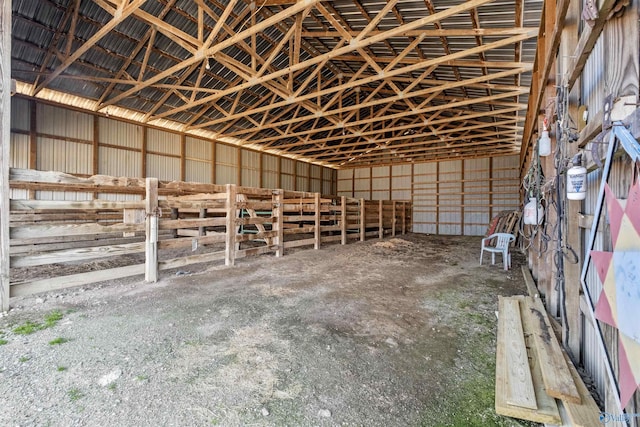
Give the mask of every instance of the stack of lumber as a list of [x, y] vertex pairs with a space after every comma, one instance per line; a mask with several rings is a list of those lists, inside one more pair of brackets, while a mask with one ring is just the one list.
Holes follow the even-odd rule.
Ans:
[[552, 327], [551, 322], [540, 299], [532, 297], [515, 296], [513, 297], [499, 297], [499, 314], [496, 359], [496, 388], [495, 405], [497, 414], [553, 425], [592, 426], [599, 425], [599, 409], [568, 356], [560, 345]]

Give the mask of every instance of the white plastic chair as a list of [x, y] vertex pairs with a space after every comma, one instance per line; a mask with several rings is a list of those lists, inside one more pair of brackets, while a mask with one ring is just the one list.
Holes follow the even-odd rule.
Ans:
[[[483, 257], [483, 253], [486, 251], [491, 253], [493, 266], [495, 263], [495, 253], [501, 253], [502, 255], [504, 270], [508, 270], [511, 266], [511, 257], [509, 251], [509, 247], [511, 242], [515, 241], [515, 236], [508, 233], [496, 233], [482, 239], [480, 261], [480, 265], [482, 265]], [[490, 242], [495, 239], [495, 244], [490, 246]]]

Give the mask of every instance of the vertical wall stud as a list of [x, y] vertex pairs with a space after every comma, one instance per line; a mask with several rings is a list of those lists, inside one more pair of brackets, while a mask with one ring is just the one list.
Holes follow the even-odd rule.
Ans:
[[158, 256], [157, 252], [158, 232], [158, 178], [146, 178], [146, 197], [145, 201], [146, 217], [146, 234], [145, 280], [148, 282], [156, 282], [158, 278]]
[[225, 266], [232, 266], [235, 264], [236, 242], [236, 207], [237, 203], [236, 190], [236, 186], [232, 184], [226, 184], [227, 199], [226, 208], [226, 236], [225, 259]]

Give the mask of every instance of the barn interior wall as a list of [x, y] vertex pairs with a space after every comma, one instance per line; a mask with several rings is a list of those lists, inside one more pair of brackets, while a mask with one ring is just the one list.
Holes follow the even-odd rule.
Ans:
[[[540, 89], [532, 94], [540, 97], [540, 108], [531, 107], [527, 123], [534, 129], [531, 140], [523, 140], [523, 150], [521, 158], [522, 176], [526, 174], [532, 162], [536, 162], [536, 133], [541, 130], [543, 117], [548, 119], [555, 155], [541, 161], [545, 170], [545, 205], [549, 213], [534, 240], [527, 242], [529, 263], [541, 294], [545, 297], [547, 310], [561, 320], [565, 344], [575, 360], [591, 378], [604, 410], [611, 414], [620, 414], [623, 409], [629, 414], [637, 414], [640, 408], [640, 393], [636, 392], [625, 409], [620, 407], [616, 382], [619, 378], [618, 330], [594, 319], [591, 306], [582, 290], [581, 274], [589, 255], [592, 223], [599, 224], [592, 250], [612, 251], [610, 227], [606, 208], [599, 218], [595, 216], [611, 126], [604, 122], [606, 99], [613, 103], [612, 121], [622, 121], [637, 140], [640, 133], [640, 115], [637, 110], [640, 91], [638, 0], [631, 0], [615, 14], [601, 13], [599, 17], [587, 24], [581, 14], [582, 2], [570, 0], [557, 50], [545, 49], [545, 42], [539, 42], [538, 51], [547, 55], [545, 64], [540, 53], [534, 73], [539, 79], [531, 84]], [[565, 168], [562, 159], [568, 164], [574, 154], [581, 152], [588, 170], [585, 201], [568, 201], [564, 193]], [[614, 156], [607, 182], [617, 199], [626, 199], [634, 175], [631, 158], [620, 147]], [[602, 282], [592, 262], [586, 268], [584, 283], [595, 306], [601, 296]], [[638, 426], [640, 419], [630, 416], [628, 426]], [[578, 258], [576, 263], [567, 248], [572, 248]], [[554, 182], [560, 182], [560, 198], [556, 192]], [[568, 144], [563, 134], [574, 135]], [[608, 373], [608, 363], [613, 373], [613, 382]], [[546, 66], [550, 71], [548, 77], [542, 72]], [[546, 44], [553, 45], [553, 39]]]
[[[88, 176], [98, 174], [133, 177], [153, 177], [167, 181], [184, 181], [221, 184], [233, 184], [252, 187], [277, 188], [294, 191], [319, 192], [328, 195], [336, 195], [337, 173], [334, 169], [222, 143], [75, 110], [22, 97], [12, 97], [10, 167], [57, 171]], [[11, 198], [23, 199], [32, 197], [55, 200], [87, 200], [93, 197], [91, 193], [37, 192], [31, 195], [27, 190], [11, 189]], [[133, 195], [103, 195], [111, 199], [140, 198]]]
[[491, 218], [501, 211], [519, 209], [519, 156], [502, 156], [502, 157], [459, 160], [338, 170], [337, 195], [376, 200], [389, 200], [394, 199], [413, 200], [413, 231], [420, 233], [458, 235], [484, 235]]

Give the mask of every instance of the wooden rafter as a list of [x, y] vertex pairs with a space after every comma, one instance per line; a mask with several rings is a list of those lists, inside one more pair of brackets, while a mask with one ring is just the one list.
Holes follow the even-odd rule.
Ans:
[[[59, 22], [35, 23], [50, 33], [51, 46], [35, 46], [28, 40], [16, 40], [18, 46], [31, 46], [43, 55], [40, 63], [30, 64], [28, 58], [14, 58], [17, 75], [27, 80], [35, 97], [45, 88], [73, 87], [69, 80], [89, 82], [96, 111], [111, 106], [142, 105], [136, 116], [155, 123], [178, 120], [184, 132], [212, 131], [219, 137], [337, 165], [347, 166], [448, 156], [445, 147], [457, 147], [461, 156], [500, 154], [520, 147], [520, 135], [531, 135], [531, 126], [523, 126], [521, 96], [526, 93], [533, 65], [529, 50], [523, 50], [523, 42], [539, 35], [538, 29], [524, 28], [525, 1], [515, 0], [509, 13], [511, 23], [493, 16], [488, 20], [485, 5], [493, 2], [492, 9], [509, 7], [494, 0], [468, 0], [444, 9], [431, 0], [422, 0], [425, 9], [420, 16], [404, 2], [389, 0], [379, 4], [369, 0], [338, 2], [280, 0], [252, 1], [194, 0], [193, 8], [179, 8], [176, 0], [156, 0], [160, 7], [142, 0], [93, 0], [111, 16], [106, 22], [99, 22], [88, 13], [85, 2], [70, 0], [68, 7], [51, 0], [42, 0], [58, 11]], [[136, 35], [124, 30], [121, 24], [128, 19], [142, 29]], [[497, 60], [507, 48], [514, 54], [506, 60]], [[117, 41], [100, 42], [106, 37], [115, 37]], [[91, 62], [99, 54], [105, 61]], [[358, 14], [357, 21], [352, 19], [354, 9]], [[16, 19], [29, 20], [24, 14]]]

